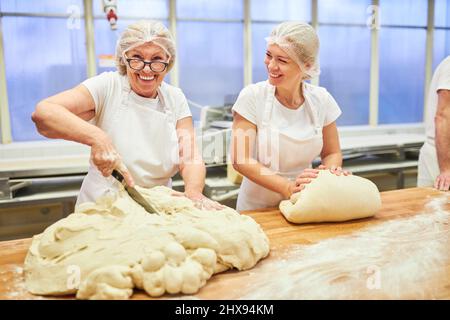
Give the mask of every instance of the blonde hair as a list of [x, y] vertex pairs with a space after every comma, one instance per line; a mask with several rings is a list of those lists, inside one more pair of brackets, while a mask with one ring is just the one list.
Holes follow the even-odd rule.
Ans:
[[308, 24], [294, 21], [290, 21], [288, 22], [284, 22], [276, 26], [272, 31], [269, 37], [266, 38], [268, 44], [276, 44], [288, 54], [291, 59], [296, 62], [305, 74], [305, 79], [310, 79], [320, 74], [320, 68], [318, 60], [319, 46], [319, 39], [315, 30], [315, 29]]

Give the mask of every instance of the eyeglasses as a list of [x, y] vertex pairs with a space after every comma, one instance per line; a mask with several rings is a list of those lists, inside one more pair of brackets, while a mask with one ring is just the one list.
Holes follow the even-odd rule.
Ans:
[[137, 71], [143, 70], [147, 64], [149, 65], [150, 69], [154, 72], [162, 72], [166, 69], [169, 64], [169, 63], [157, 60], [155, 61], [145, 61], [141, 59], [137, 58], [126, 58], [126, 60], [130, 68]]

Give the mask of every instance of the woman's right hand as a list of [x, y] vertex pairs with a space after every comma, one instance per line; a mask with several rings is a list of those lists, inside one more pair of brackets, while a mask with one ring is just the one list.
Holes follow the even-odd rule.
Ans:
[[301, 191], [305, 188], [306, 184], [311, 183], [312, 179], [317, 178], [319, 171], [319, 169], [306, 168], [296, 177], [295, 181], [291, 181], [289, 185], [289, 195], [286, 197], [289, 198], [293, 194]]
[[96, 141], [91, 147], [91, 153], [90, 158], [92, 162], [98, 169], [104, 177], [109, 177], [114, 169], [116, 169], [121, 172], [124, 177], [125, 181], [128, 186], [133, 187], [134, 185], [134, 181], [131, 175], [126, 167], [123, 163], [119, 154], [116, 150], [110, 138], [106, 136], [104, 137], [96, 140]]

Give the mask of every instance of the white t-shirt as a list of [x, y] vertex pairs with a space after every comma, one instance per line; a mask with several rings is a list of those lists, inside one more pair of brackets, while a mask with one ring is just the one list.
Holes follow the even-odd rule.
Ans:
[[[296, 109], [290, 109], [282, 105], [274, 96], [274, 104], [270, 119], [271, 124], [287, 135], [300, 139], [309, 138], [314, 134], [314, 124], [306, 107], [305, 103]], [[266, 80], [246, 87], [241, 92], [237, 100], [232, 109], [246, 119], [257, 126], [261, 125], [264, 110], [268, 84]], [[328, 91], [324, 88], [305, 83], [303, 95], [309, 95], [309, 101], [313, 102], [312, 108], [319, 119], [319, 123], [323, 126], [327, 126], [336, 120], [342, 113], [337, 103]]]
[[[94, 123], [102, 128], [101, 118], [100, 115], [104, 113], [110, 113], [112, 109], [120, 106], [124, 82], [128, 82], [128, 79], [126, 75], [122, 76], [117, 72], [108, 72], [104, 72], [96, 76], [90, 78], [81, 83], [88, 89], [95, 103], [95, 114]], [[166, 83], [163, 83], [160, 89], [169, 91], [168, 93], [175, 102], [170, 107], [174, 114], [174, 116], [177, 121], [183, 118], [191, 116], [191, 113], [186, 99], [181, 89], [177, 88]], [[155, 99], [142, 97], [131, 91], [131, 94], [135, 95], [134, 100], [139, 102], [143, 106], [148, 107], [161, 112], [165, 112], [158, 96]]]
[[434, 143], [435, 133], [435, 124], [434, 120], [437, 108], [438, 100], [438, 96], [437, 91], [443, 89], [450, 90], [450, 56], [447, 56], [438, 66], [435, 71], [429, 88], [427, 100], [426, 105], [426, 118], [425, 122], [426, 126], [426, 135], [429, 141]]

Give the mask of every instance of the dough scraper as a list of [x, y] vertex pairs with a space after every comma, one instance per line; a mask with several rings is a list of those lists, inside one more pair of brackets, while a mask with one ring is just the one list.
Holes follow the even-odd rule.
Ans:
[[158, 213], [158, 212], [150, 202], [146, 199], [145, 199], [143, 195], [133, 187], [131, 187], [127, 185], [123, 176], [120, 172], [114, 169], [112, 172], [112, 176], [120, 182], [125, 188], [125, 189], [129, 195], [132, 199], [143, 207], [147, 212], [152, 213]]

